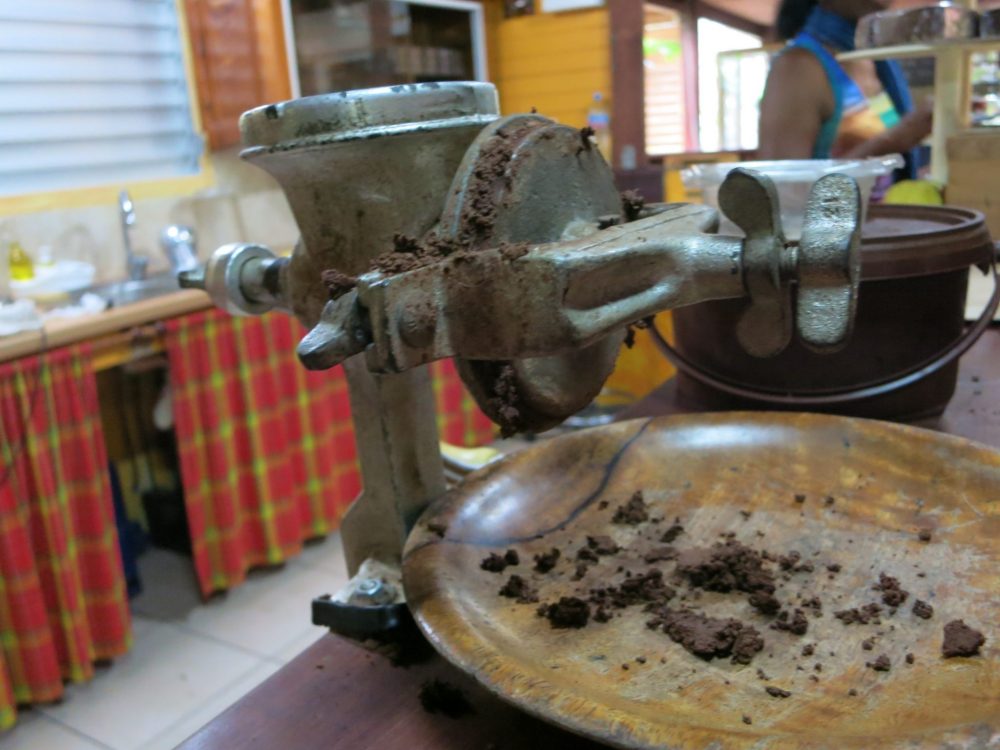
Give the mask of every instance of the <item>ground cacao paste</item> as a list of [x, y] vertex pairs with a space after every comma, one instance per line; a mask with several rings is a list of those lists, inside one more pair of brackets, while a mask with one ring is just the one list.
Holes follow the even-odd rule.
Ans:
[[899, 607], [908, 597], [908, 591], [901, 588], [899, 580], [884, 573], [880, 573], [879, 582], [871, 588], [874, 590], [882, 592], [882, 599], [885, 604], [890, 607]]
[[550, 571], [555, 567], [557, 562], [561, 555], [561, 551], [557, 548], [553, 548], [549, 552], [538, 554], [534, 556], [535, 565], [534, 568], [538, 573], [546, 573]]
[[428, 713], [435, 714], [439, 713], [454, 719], [476, 713], [461, 689], [445, 681], [436, 678], [423, 684], [418, 696], [424, 710]]
[[518, 603], [533, 603], [539, 601], [537, 593], [522, 577], [515, 574], [510, 576], [508, 580], [499, 591], [500, 595], [508, 598], [512, 598], [518, 601]]
[[648, 509], [644, 500], [642, 490], [635, 492], [631, 497], [627, 503], [618, 507], [612, 519], [612, 523], [624, 525], [636, 525], [644, 522], [649, 519]]
[[985, 636], [979, 631], [965, 624], [963, 620], [954, 620], [944, 625], [944, 636], [942, 646], [942, 653], [945, 658], [973, 656], [979, 654], [982, 646], [985, 642]]
[[590, 607], [587, 602], [577, 597], [563, 597], [555, 604], [543, 604], [538, 610], [538, 614], [548, 619], [552, 628], [571, 628], [578, 629], [586, 626], [590, 617]]
[[595, 606], [607, 608], [619, 609], [638, 604], [648, 604], [663, 605], [670, 601], [676, 594], [675, 590], [664, 583], [662, 571], [655, 569], [651, 569], [643, 574], [626, 577], [620, 585], [591, 589], [588, 599]]
[[331, 300], [335, 300], [352, 290], [357, 286], [357, 278], [344, 273], [335, 269], [329, 269], [322, 272], [321, 277], [323, 283], [326, 287]]
[[772, 614], [779, 609], [780, 604], [774, 596], [775, 582], [772, 573], [764, 568], [764, 558], [760, 553], [729, 538], [725, 543], [717, 544], [710, 548], [693, 548], [679, 552], [677, 559], [677, 572], [686, 577], [693, 586], [707, 590], [725, 593], [735, 590], [751, 594], [750, 604], [763, 613]]
[[661, 630], [691, 653], [705, 660], [728, 657], [735, 663], [749, 664], [755, 655], [763, 649], [764, 641], [760, 633], [753, 627], [738, 620], [713, 618], [689, 609], [673, 610], [666, 606], [655, 611], [655, 616], [647, 622], [647, 628]]

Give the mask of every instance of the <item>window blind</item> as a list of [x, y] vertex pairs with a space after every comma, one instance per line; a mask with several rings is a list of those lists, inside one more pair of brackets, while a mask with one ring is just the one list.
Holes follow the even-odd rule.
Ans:
[[198, 172], [203, 143], [194, 129], [185, 70], [178, 12], [174, 0], [0, 0], [0, 196], [174, 177]]
[[686, 144], [685, 120], [686, 116], [680, 15], [676, 12], [647, 4], [645, 8], [643, 39], [646, 152], [656, 156], [684, 152]]

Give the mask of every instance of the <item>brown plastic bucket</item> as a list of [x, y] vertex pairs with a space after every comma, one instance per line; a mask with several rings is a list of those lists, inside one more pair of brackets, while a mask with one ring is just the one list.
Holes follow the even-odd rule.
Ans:
[[862, 232], [862, 274], [854, 332], [848, 345], [837, 353], [820, 355], [794, 341], [780, 355], [765, 359], [754, 358], [742, 350], [735, 337], [736, 325], [746, 306], [746, 300], [721, 300], [674, 310], [675, 349], [660, 340], [665, 353], [678, 368], [678, 396], [682, 403], [709, 409], [758, 408], [813, 411], [902, 420], [915, 419], [941, 413], [954, 393], [959, 358], [990, 323], [1000, 298], [998, 288], [979, 322], [966, 330], [964, 315], [969, 271], [975, 265], [995, 273], [995, 248], [981, 213], [960, 207], [881, 206], [872, 208]]

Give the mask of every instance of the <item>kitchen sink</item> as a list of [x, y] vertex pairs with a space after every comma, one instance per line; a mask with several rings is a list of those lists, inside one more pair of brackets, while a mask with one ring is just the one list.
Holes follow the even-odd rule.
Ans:
[[141, 280], [127, 280], [96, 285], [85, 290], [81, 294], [85, 292], [95, 294], [109, 301], [111, 305], [116, 307], [138, 302], [172, 293], [180, 290], [176, 277], [170, 271], [149, 276]]

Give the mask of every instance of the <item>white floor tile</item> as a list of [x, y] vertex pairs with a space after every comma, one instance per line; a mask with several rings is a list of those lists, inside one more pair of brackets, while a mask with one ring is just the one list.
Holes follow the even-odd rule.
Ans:
[[171, 727], [180, 717], [193, 711], [262, 662], [246, 652], [197, 635], [171, 624], [157, 623], [140, 629], [132, 651], [98, 674], [90, 683], [70, 687], [62, 705], [40, 707], [42, 713], [116, 750], [134, 750]]
[[82, 736], [59, 724], [35, 710], [20, 712], [17, 726], [0, 737], [0, 746], [5, 750], [106, 750], [107, 746]]
[[140, 746], [140, 750], [171, 750], [204, 726], [274, 673], [281, 666], [276, 663], [266, 662], [257, 666], [201, 704], [197, 709], [182, 716], [171, 726], [151, 740]]
[[311, 600], [315, 597], [333, 590], [333, 576], [324, 570], [289, 563], [282, 569], [255, 572], [246, 582], [225, 595], [191, 611], [182, 622], [182, 627], [192, 632], [215, 638], [263, 657], [272, 657], [287, 644], [313, 630], [311, 622]]

